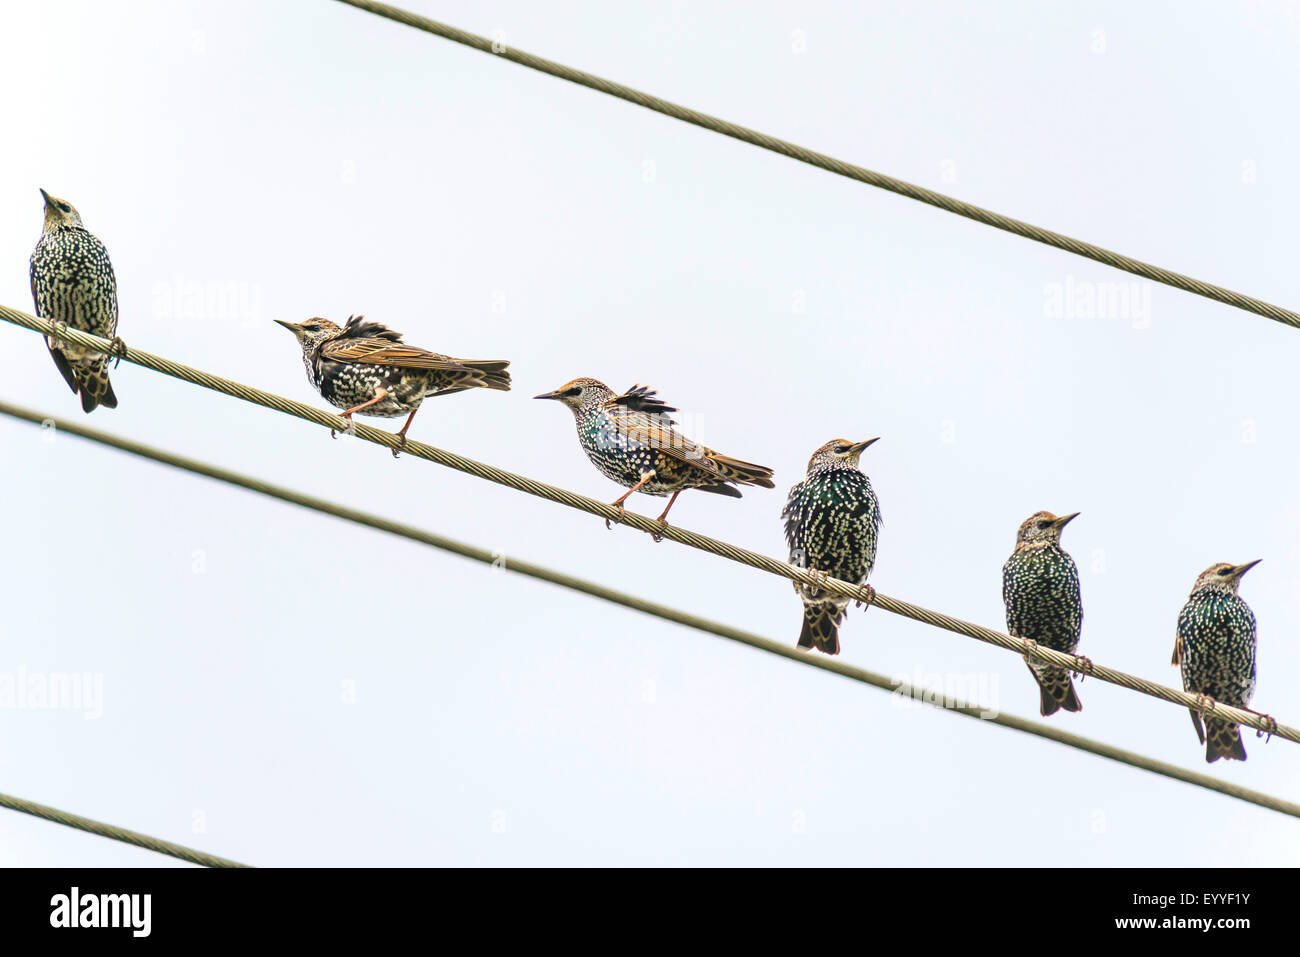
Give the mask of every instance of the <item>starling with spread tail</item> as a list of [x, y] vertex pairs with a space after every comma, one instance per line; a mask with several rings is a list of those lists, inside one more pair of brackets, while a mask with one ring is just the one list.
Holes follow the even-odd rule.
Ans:
[[[874, 566], [881, 518], [877, 497], [867, 476], [859, 468], [860, 453], [878, 439], [855, 442], [843, 439], [832, 440], [818, 449], [809, 461], [805, 478], [792, 487], [782, 514], [791, 563], [819, 574], [862, 585]], [[831, 655], [839, 653], [838, 628], [850, 600], [798, 582], [794, 587], [804, 603], [804, 617], [798, 647], [816, 649]]]
[[[1003, 567], [1003, 594], [1009, 634], [1066, 654], [1074, 654], [1079, 644], [1082, 618], [1078, 573], [1074, 560], [1060, 546], [1061, 530], [1079, 513], [1058, 517], [1047, 511], [1039, 511], [1020, 525], [1014, 551]], [[1078, 712], [1082, 708], [1067, 669], [1027, 659], [1028, 666], [1040, 688], [1041, 715], [1048, 716], [1059, 710]]]
[[[1253, 695], [1256, 681], [1256, 622], [1252, 611], [1236, 592], [1242, 575], [1257, 564], [1258, 560], [1243, 565], [1215, 564], [1200, 574], [1188, 600], [1179, 614], [1173, 664], [1180, 666], [1184, 690], [1192, 694], [1203, 695], [1230, 706], [1246, 709]], [[1243, 761], [1247, 759], [1238, 724], [1210, 715], [1205, 717], [1202, 727], [1202, 713], [1192, 709], [1190, 714], [1199, 739], [1206, 747], [1206, 762], [1211, 763], [1221, 758]]]
[[601, 474], [630, 490], [611, 504], [621, 509], [632, 492], [671, 497], [658, 521], [665, 524], [667, 515], [678, 495], [684, 490], [693, 489], [739, 498], [738, 484], [773, 488], [771, 469], [725, 456], [698, 444], [676, 431], [676, 424], [668, 414], [677, 410], [664, 404], [653, 390], [638, 385], [619, 395], [594, 378], [580, 378], [533, 398], [558, 400], [573, 412], [582, 449]]
[[435, 353], [403, 343], [401, 334], [377, 323], [364, 321], [364, 316], [352, 316], [342, 328], [327, 319], [313, 318], [299, 324], [274, 320], [294, 334], [301, 347], [308, 379], [326, 401], [345, 411], [341, 415], [350, 421], [354, 413], [390, 418], [406, 415], [408, 419], [397, 434], [403, 443], [416, 412], [426, 397], [447, 395], [475, 387], [509, 391], [508, 360], [462, 360]]
[[[78, 211], [67, 202], [40, 190], [45, 202], [43, 233], [30, 259], [30, 282], [37, 315], [56, 324], [113, 340], [118, 351], [126, 348], [116, 336], [118, 306], [114, 271], [104, 244], [82, 224]], [[56, 337], [47, 337], [47, 346], [59, 370], [75, 394], [79, 394], [84, 411], [88, 413], [101, 405], [114, 409], [118, 404], [108, 376], [109, 355], [85, 349]]]

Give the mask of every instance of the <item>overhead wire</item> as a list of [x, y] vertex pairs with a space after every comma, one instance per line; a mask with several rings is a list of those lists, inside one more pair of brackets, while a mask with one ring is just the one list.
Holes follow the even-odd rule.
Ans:
[[487, 38], [388, 4], [365, 0], [337, 0], [349, 6], [623, 100], [661, 114], [761, 148], [850, 179], [906, 197], [1058, 249], [1300, 329], [1300, 313], [1098, 246], [824, 154], [816, 151], [515, 48], [501, 39]]
[[968, 702], [846, 663], [840, 659], [808, 653], [760, 635], [631, 594], [580, 577], [460, 541], [410, 525], [64, 419], [54, 417], [0, 400], [0, 414], [84, 439], [141, 458], [438, 549], [516, 575], [543, 581], [663, 620], [747, 646], [892, 693], [905, 700], [921, 702], [1019, 732], [1025, 733], [1294, 817], [1300, 817], [1299, 804], [1125, 749], [994, 709], [990, 703]]

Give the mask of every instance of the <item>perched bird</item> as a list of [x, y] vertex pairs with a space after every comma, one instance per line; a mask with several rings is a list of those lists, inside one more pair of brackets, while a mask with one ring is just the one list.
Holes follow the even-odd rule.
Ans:
[[341, 416], [350, 421], [353, 413], [389, 418], [407, 415], [407, 420], [397, 435], [403, 441], [417, 411], [425, 397], [446, 395], [478, 387], [502, 391], [511, 389], [507, 360], [460, 360], [403, 343], [401, 334], [375, 322], [365, 322], [363, 316], [352, 316], [343, 328], [328, 320], [314, 317], [301, 324], [274, 320], [294, 334], [301, 347], [308, 378], [324, 399], [344, 411]]
[[[1074, 654], [1079, 643], [1082, 619], [1078, 573], [1074, 560], [1060, 546], [1061, 530], [1079, 513], [1058, 517], [1047, 511], [1039, 511], [1020, 525], [1013, 553], [1003, 566], [1003, 594], [1009, 635], [1035, 642], [1058, 652]], [[1042, 716], [1048, 716], [1061, 709], [1077, 713], [1082, 708], [1067, 669], [1027, 659], [1028, 666], [1040, 688]]]
[[[1214, 564], [1200, 574], [1178, 618], [1176, 640], [1172, 663], [1180, 667], [1184, 690], [1245, 710], [1253, 695], [1256, 681], [1256, 622], [1252, 611], [1236, 592], [1243, 574], [1258, 564], [1257, 560], [1242, 565]], [[1211, 763], [1220, 758], [1243, 761], [1247, 759], [1238, 724], [1208, 715], [1203, 728], [1201, 713], [1190, 708], [1192, 721], [1201, 742], [1206, 745], [1206, 762]]]
[[[45, 206], [43, 232], [30, 259], [30, 280], [37, 315], [56, 324], [113, 340], [117, 355], [126, 349], [116, 334], [118, 311], [115, 274], [103, 242], [83, 226], [79, 213], [66, 201], [52, 196], [42, 189]], [[118, 403], [108, 376], [109, 355], [85, 349], [51, 335], [46, 342], [55, 364], [75, 394], [79, 393], [84, 411], [88, 413], [101, 405], [114, 409]]]
[[[858, 468], [861, 451], [878, 440], [874, 438], [859, 442], [836, 438], [819, 448], [810, 459], [805, 478], [793, 485], [782, 512], [791, 563], [819, 574], [862, 585], [874, 566], [881, 517], [877, 497], [867, 476]], [[815, 648], [831, 656], [839, 652], [838, 629], [849, 600], [797, 582], [794, 587], [804, 603], [804, 616], [798, 647]]]
[[560, 401], [573, 412], [581, 446], [598, 471], [630, 490], [611, 504], [623, 510], [626, 499], [635, 491], [654, 496], [672, 496], [657, 521], [666, 524], [667, 515], [680, 492], [693, 489], [740, 498], [736, 483], [773, 488], [771, 469], [718, 454], [677, 432], [669, 413], [677, 411], [656, 398], [654, 390], [638, 385], [619, 395], [594, 378], [577, 378], [555, 390], [533, 397]]

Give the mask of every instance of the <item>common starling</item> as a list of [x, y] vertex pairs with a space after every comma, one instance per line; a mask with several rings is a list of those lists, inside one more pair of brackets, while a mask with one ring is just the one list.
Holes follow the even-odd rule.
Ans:
[[[1252, 611], [1236, 592], [1241, 576], [1257, 564], [1258, 560], [1242, 565], [1214, 564], [1200, 574], [1186, 603], [1179, 614], [1176, 640], [1172, 663], [1180, 666], [1184, 690], [1238, 708], [1246, 709], [1254, 692], [1256, 680], [1256, 622]], [[1203, 728], [1201, 713], [1189, 708], [1199, 740], [1206, 745], [1206, 762], [1211, 763], [1221, 758], [1244, 761], [1247, 757], [1237, 723], [1207, 715]]]
[[[56, 324], [114, 340], [116, 350], [124, 350], [124, 345], [116, 336], [118, 308], [114, 270], [103, 242], [83, 226], [79, 213], [66, 201], [52, 196], [42, 189], [45, 206], [43, 232], [30, 259], [30, 280], [37, 315]], [[107, 373], [110, 356], [49, 336], [46, 344], [59, 370], [88, 413], [101, 405], [114, 409], [118, 404]]]
[[397, 435], [405, 444], [406, 434], [421, 403], [426, 397], [446, 395], [477, 387], [503, 391], [511, 389], [507, 360], [465, 360], [452, 358], [403, 343], [401, 334], [375, 322], [365, 322], [363, 316], [352, 316], [343, 327], [322, 318], [312, 318], [301, 324], [274, 320], [294, 334], [301, 346], [308, 379], [324, 399], [344, 411], [341, 416], [350, 421], [353, 413], [389, 418], [407, 415], [407, 420]]
[[[1020, 525], [1013, 553], [1003, 566], [1003, 597], [1006, 610], [1008, 631], [1013, 636], [1032, 641], [1059, 652], [1073, 655], [1079, 643], [1082, 619], [1078, 573], [1074, 560], [1060, 546], [1061, 530], [1079, 513], [1058, 517], [1047, 511], [1039, 511]], [[1040, 687], [1041, 715], [1048, 716], [1061, 709], [1077, 713], [1081, 708], [1070, 674], [1066, 669], [1027, 659], [1028, 667]]]
[[619, 395], [594, 378], [577, 378], [555, 390], [533, 398], [559, 400], [573, 413], [581, 446], [592, 463], [606, 477], [630, 490], [611, 504], [623, 511], [625, 500], [635, 491], [654, 496], [672, 496], [657, 520], [665, 525], [667, 515], [680, 492], [693, 489], [740, 498], [736, 483], [773, 488], [771, 469], [718, 454], [677, 432], [669, 413], [677, 411], [656, 398], [654, 390], [638, 385]]
[[[819, 574], [862, 585], [874, 566], [881, 517], [877, 497], [867, 476], [859, 468], [860, 452], [879, 439], [874, 438], [859, 442], [836, 438], [819, 448], [810, 459], [805, 477], [793, 486], [782, 512], [791, 563]], [[798, 582], [794, 586], [805, 606], [799, 648], [815, 648], [829, 655], [839, 654], [838, 628], [850, 600]]]

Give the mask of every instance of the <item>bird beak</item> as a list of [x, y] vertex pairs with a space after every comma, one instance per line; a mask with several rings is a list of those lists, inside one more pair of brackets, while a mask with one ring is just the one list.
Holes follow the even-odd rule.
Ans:
[[47, 207], [54, 205], [54, 198], [41, 187], [39, 190]]
[[534, 396], [533, 399], [558, 399], [559, 397], [557, 391], [551, 391]]
[[879, 437], [875, 437], [858, 443], [854, 443], [851, 447], [851, 451], [854, 453], [860, 453], [866, 448], [879, 440]]
[[1234, 567], [1233, 572], [1233, 578], [1239, 578], [1259, 563], [1262, 560], [1257, 560]]
[[280, 320], [272, 320], [296, 335], [300, 329], [300, 326], [292, 323]]
[[1081, 513], [1077, 512], [1069, 515], [1057, 518], [1054, 525], [1059, 529], [1063, 528]]

